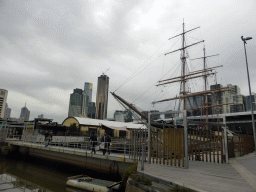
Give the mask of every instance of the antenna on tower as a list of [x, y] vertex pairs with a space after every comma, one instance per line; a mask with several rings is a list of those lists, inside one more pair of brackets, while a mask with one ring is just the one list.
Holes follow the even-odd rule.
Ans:
[[109, 68], [104, 72], [101, 73], [104, 75], [105, 75], [105, 73], [111, 68]]

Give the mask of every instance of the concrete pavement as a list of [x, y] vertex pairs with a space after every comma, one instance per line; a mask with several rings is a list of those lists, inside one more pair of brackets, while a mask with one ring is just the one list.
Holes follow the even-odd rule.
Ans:
[[174, 167], [169, 166], [160, 164], [144, 164], [144, 171], [141, 171], [141, 165], [139, 162], [138, 168], [138, 172], [154, 179], [159, 179], [165, 182], [187, 187], [192, 189], [196, 191], [205, 191], [214, 192], [218, 191], [233, 192], [251, 192], [256, 191], [256, 153], [253, 153], [242, 157], [230, 159], [230, 164], [223, 164], [211, 163], [196, 161], [189, 161], [189, 169]]

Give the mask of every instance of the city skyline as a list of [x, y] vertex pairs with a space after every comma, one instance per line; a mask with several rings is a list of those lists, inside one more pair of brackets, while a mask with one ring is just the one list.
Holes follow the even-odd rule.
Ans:
[[[169, 86], [166, 92], [162, 87], [155, 87], [156, 82], [164, 76], [171, 77], [180, 75], [180, 53], [172, 54], [166, 58], [163, 54], [181, 47], [180, 39], [167, 40], [171, 37], [181, 33], [183, 18], [187, 30], [200, 26], [200, 28], [188, 34], [187, 41], [188, 45], [200, 40], [205, 40], [205, 43], [188, 49], [188, 58], [195, 58], [204, 56], [202, 50], [205, 45], [207, 55], [221, 54], [217, 57], [207, 59], [207, 66], [223, 65], [224, 67], [217, 70], [217, 81], [224, 86], [228, 84], [239, 85], [242, 95], [249, 95], [248, 88], [243, 43], [240, 36], [246, 37], [250, 36], [254, 38], [247, 42], [247, 53], [250, 72], [252, 91], [256, 93], [256, 72], [255, 67], [256, 55], [254, 54], [256, 46], [255, 22], [256, 24], [255, 2], [250, 0], [241, 2], [237, 0], [207, 2], [203, 1], [173, 1], [125, 2], [107, 2], [103, 3], [97, 2], [89, 3], [78, 1], [39, 1], [12, 2], [3, 0], [0, 7], [1, 11], [1, 53], [0, 60], [2, 64], [0, 80], [2, 89], [8, 90], [8, 104], [12, 111], [11, 117], [19, 117], [21, 106], [27, 101], [31, 112], [30, 119], [36, 118], [38, 114], [43, 114], [61, 123], [67, 116], [70, 93], [75, 87], [83, 87], [84, 82], [90, 82], [96, 85], [98, 76], [103, 72], [109, 69], [106, 73], [111, 79], [109, 91], [113, 92], [118, 89], [115, 93], [144, 110], [151, 110], [156, 109], [161, 111], [174, 109], [174, 104], [168, 102], [165, 106], [151, 104], [159, 92], [166, 95], [161, 98], [173, 97], [169, 93], [176, 95], [179, 91], [178, 86]], [[115, 110], [123, 110], [113, 97], [109, 95], [108, 117], [112, 117]], [[192, 61], [188, 60], [190, 70], [202, 68], [202, 61]], [[191, 89], [203, 90], [201, 83], [192, 85]], [[96, 101], [96, 90], [92, 94], [92, 100]]]

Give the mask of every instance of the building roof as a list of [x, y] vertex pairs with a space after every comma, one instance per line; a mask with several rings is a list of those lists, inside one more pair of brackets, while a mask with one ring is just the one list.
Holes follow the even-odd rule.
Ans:
[[95, 119], [79, 117], [72, 117], [70, 118], [74, 118], [80, 123], [78, 124], [84, 125], [88, 125], [101, 126], [101, 124], [106, 126], [109, 127], [127, 127], [127, 129], [140, 129], [138, 128], [146, 129], [147, 127], [143, 124], [139, 124], [129, 123], [121, 122], [111, 121]]

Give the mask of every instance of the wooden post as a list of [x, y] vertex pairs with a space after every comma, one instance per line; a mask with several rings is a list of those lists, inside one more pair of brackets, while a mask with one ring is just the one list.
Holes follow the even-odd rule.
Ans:
[[224, 133], [222, 129], [221, 139], [220, 142], [220, 146], [221, 150], [220, 148], [221, 152], [221, 163], [225, 162], [224, 161], [223, 156], [223, 133]]
[[151, 163], [152, 151], [152, 138], [151, 133], [152, 135], [151, 122], [151, 113], [149, 113], [148, 116], [148, 161], [149, 165]]
[[172, 156], [173, 152], [173, 127], [170, 131], [170, 164], [172, 167], [173, 163], [173, 154]]
[[218, 132], [216, 146], [217, 144], [217, 163], [219, 163], [219, 125], [218, 128]]
[[191, 139], [191, 132], [190, 130], [189, 135], [190, 145], [188, 151], [189, 152], [188, 155], [190, 161], [191, 159], [191, 144], [192, 146]]
[[215, 132], [214, 130], [214, 134], [213, 145], [213, 161], [215, 164], [215, 143], [216, 135], [215, 137]]
[[[181, 136], [181, 141], [182, 145], [181, 150], [182, 164], [183, 167], [185, 167], [185, 158], [188, 158], [187, 154], [188, 156], [188, 152], [189, 151], [185, 150], [185, 146], [184, 141], [185, 141], [184, 138], [185, 132], [184, 134], [185, 130], [183, 128]], [[188, 139], [187, 137], [186, 139]]]
[[170, 135], [169, 136], [170, 132], [170, 128], [167, 129], [167, 134], [166, 132], [167, 136], [167, 139], [166, 137], [167, 141], [167, 148], [166, 146], [167, 150], [166, 152], [167, 158], [166, 157], [167, 160], [167, 165], [169, 165], [169, 159], [170, 145], [170, 139], [169, 141]]
[[193, 129], [193, 144], [191, 142], [192, 146], [191, 145], [192, 149], [192, 160], [194, 160], [194, 148], [195, 144], [194, 146], [195, 142], [195, 138], [194, 137], [195, 137], [195, 133]]
[[201, 131], [199, 131], [199, 140], [197, 141], [199, 141], [198, 145], [199, 155], [198, 153], [199, 159], [200, 160], [201, 160], [200, 156], [201, 158]]
[[159, 131], [160, 132], [159, 135], [159, 162], [161, 165], [162, 161], [162, 134], [163, 136], [162, 131], [160, 128]]
[[166, 141], [166, 130], [163, 126], [163, 165], [165, 165], [165, 154], [166, 144], [165, 139]]
[[176, 166], [176, 165], [177, 161], [176, 163], [177, 149], [177, 140], [178, 134], [177, 133], [177, 129], [175, 129], [175, 132], [173, 133], [175, 133], [173, 138], [174, 144], [174, 166]]
[[156, 128], [156, 139], [155, 137], [156, 141], [156, 162], [158, 165], [158, 150], [159, 152], [158, 143], [158, 128]]
[[152, 131], [153, 131], [152, 135], [153, 145], [153, 149], [152, 153], [153, 157], [153, 164], [155, 161], [155, 151], [156, 145], [155, 136], [156, 132], [155, 134], [155, 128], [153, 128]]
[[209, 132], [210, 137], [209, 144], [209, 157], [211, 163], [212, 161], [212, 131]]
[[205, 133], [206, 132], [202, 131], [202, 160], [204, 163], [204, 158], [205, 154], [204, 153], [205, 139]]
[[206, 130], [206, 162], [208, 162], [208, 140], [209, 142], [208, 134], [208, 130]]

